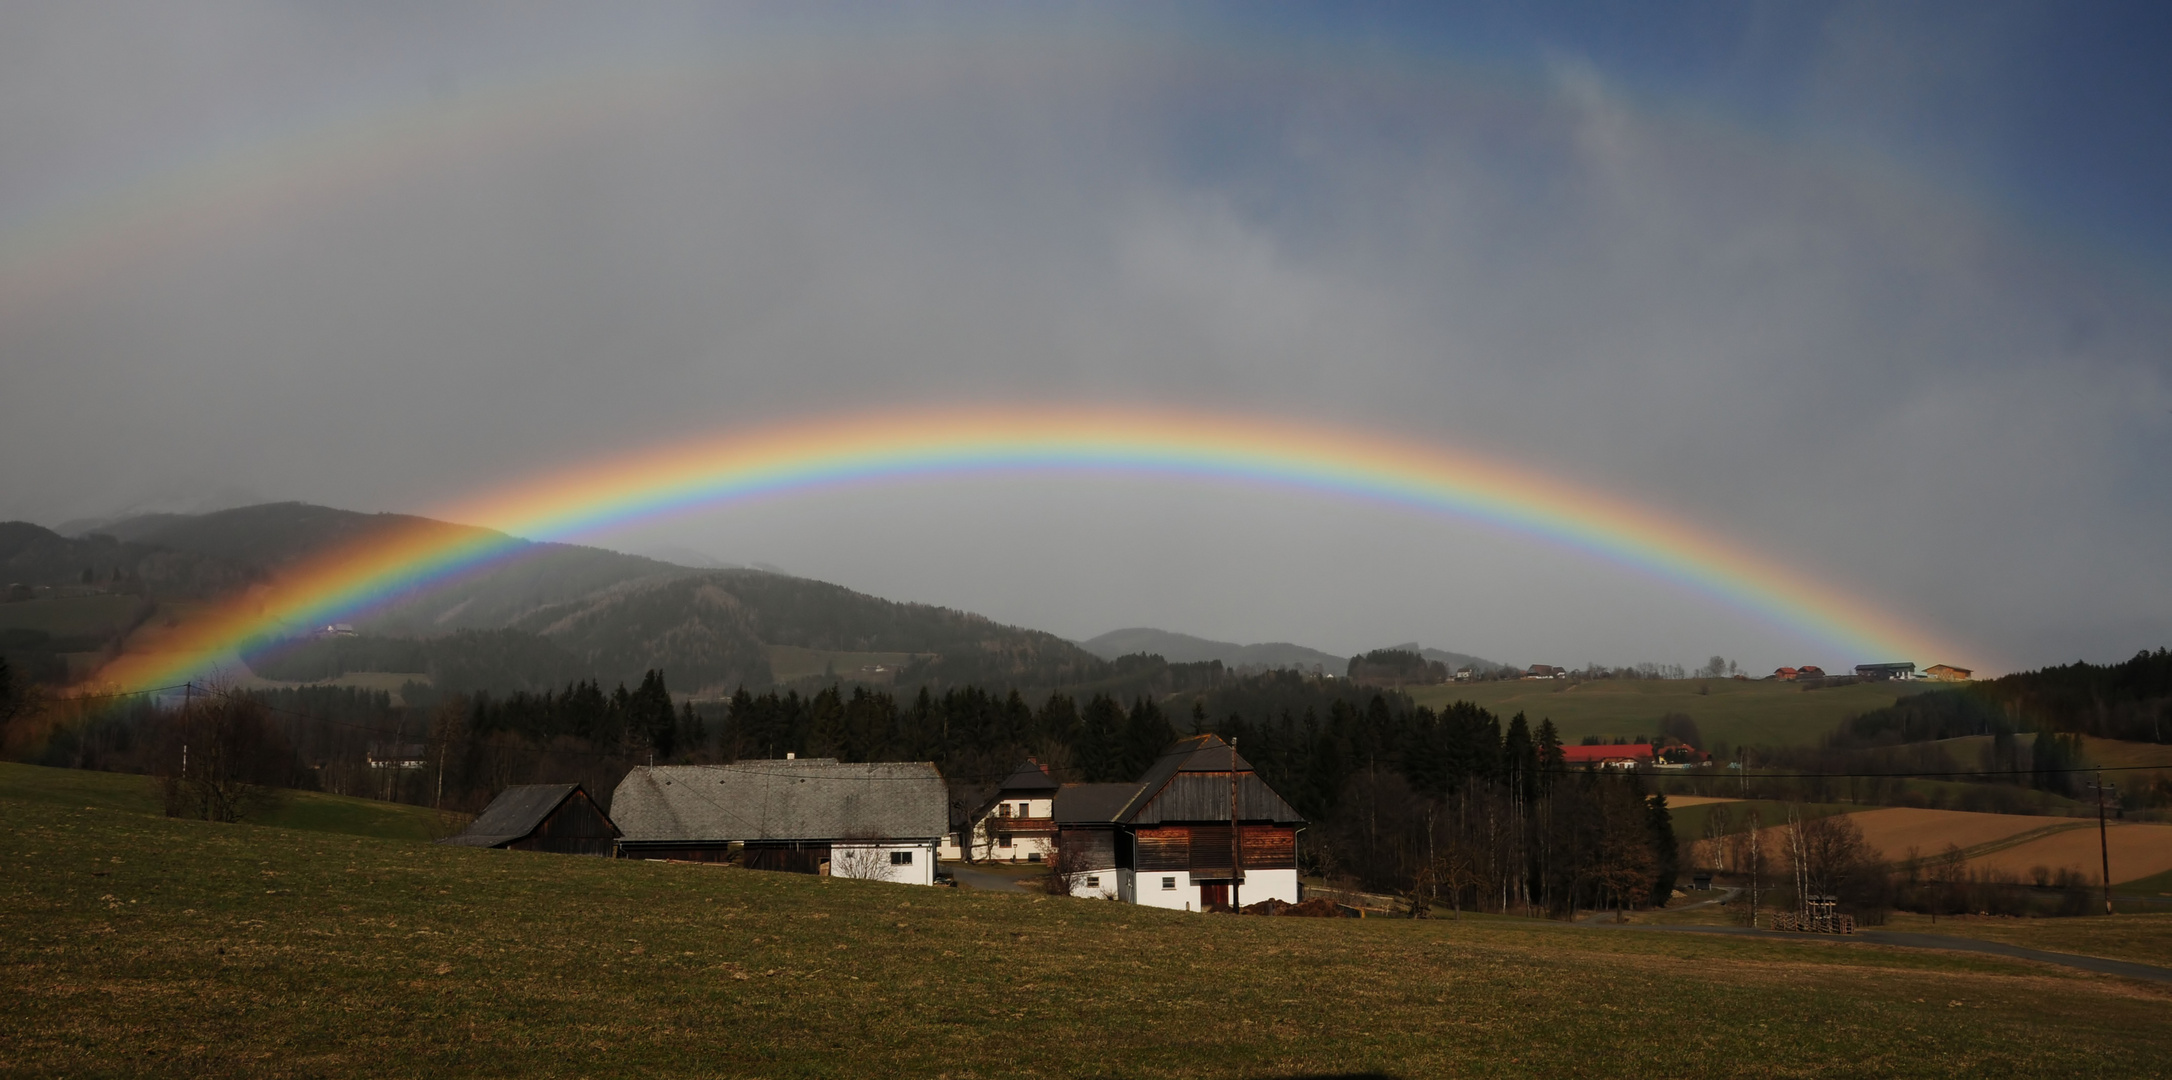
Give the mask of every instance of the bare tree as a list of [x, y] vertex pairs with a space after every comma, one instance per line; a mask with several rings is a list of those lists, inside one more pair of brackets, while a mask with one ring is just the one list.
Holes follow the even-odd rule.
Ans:
[[213, 688], [193, 697], [170, 720], [158, 774], [168, 816], [232, 822], [268, 809], [276, 803], [276, 786], [292, 782], [293, 750], [269, 727], [262, 705], [252, 698]]
[[832, 845], [830, 876], [852, 880], [879, 881], [891, 880], [890, 851], [877, 846], [878, 841], [872, 837], [851, 837]]
[[1070, 896], [1089, 870], [1086, 846], [1068, 839], [1060, 829], [1049, 835], [1049, 850], [1044, 859], [1045, 872], [1039, 883], [1044, 892], [1058, 896]]

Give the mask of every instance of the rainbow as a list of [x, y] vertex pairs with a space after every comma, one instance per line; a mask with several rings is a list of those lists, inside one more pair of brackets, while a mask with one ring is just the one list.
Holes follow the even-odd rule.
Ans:
[[1206, 484], [1245, 484], [1316, 496], [1341, 497], [1474, 521], [1626, 565], [1857, 657], [1966, 657], [1968, 653], [1838, 588], [1818, 583], [1679, 518], [1474, 453], [1314, 424], [1162, 409], [987, 406], [965, 409], [856, 413], [803, 420], [677, 443], [528, 480], [439, 510], [436, 516], [486, 527], [460, 527], [427, 520], [319, 556], [273, 583], [222, 605], [178, 631], [160, 652], [123, 656], [101, 673], [107, 685], [133, 691], [193, 680], [256, 641], [366, 614], [373, 608], [519, 557], [532, 540], [571, 541], [690, 511], [725, 508], [772, 496], [908, 478], [1012, 474], [1083, 473], [1175, 478]]

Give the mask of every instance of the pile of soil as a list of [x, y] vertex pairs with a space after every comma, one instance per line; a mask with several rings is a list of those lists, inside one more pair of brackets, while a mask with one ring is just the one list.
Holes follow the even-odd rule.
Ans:
[[1330, 898], [1317, 897], [1294, 905], [1278, 899], [1269, 899], [1243, 907], [1240, 913], [1248, 915], [1329, 918], [1343, 917], [1341, 909]]

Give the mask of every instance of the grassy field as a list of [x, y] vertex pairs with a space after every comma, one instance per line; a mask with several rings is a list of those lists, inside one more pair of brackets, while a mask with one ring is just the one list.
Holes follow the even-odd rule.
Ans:
[[1534, 725], [1542, 718], [1552, 718], [1571, 745], [1588, 736], [1657, 735], [1660, 717], [1679, 712], [1695, 720], [1706, 743], [1723, 741], [1730, 745], [1811, 745], [1848, 717], [1889, 705], [1901, 695], [1918, 692], [1934, 684], [1899, 682], [1866, 683], [1808, 691], [1792, 682], [1717, 680], [1498, 681], [1414, 687], [1410, 695], [1420, 703], [1436, 707], [1458, 700], [1469, 700], [1505, 717], [1523, 711]]
[[[315, 792], [282, 792], [275, 805], [256, 822], [277, 828], [423, 842], [458, 829], [460, 821], [421, 807]], [[56, 807], [108, 810], [143, 815], [163, 815], [163, 802], [153, 779], [136, 775], [49, 768], [0, 761], [0, 798], [39, 814]]]
[[1989, 916], [1942, 916], [1933, 921], [1930, 916], [1904, 912], [1891, 912], [1886, 930], [1943, 934], [1988, 940], [2043, 950], [2081, 954], [2172, 967], [2172, 913], [2061, 918], [2020, 918]]
[[2172, 1042], [2172, 988], [1995, 958], [1850, 945], [1668, 935], [1496, 918], [1458, 921], [1250, 919], [1159, 912], [1105, 902], [917, 888], [690, 866], [449, 848], [375, 838], [168, 820], [94, 802], [33, 801], [12, 781], [0, 790], [12, 827], [0, 836], [0, 967], [11, 1006], [0, 1019], [0, 1072], [8, 1075], [517, 1076], [1269, 1076], [1372, 1071], [1405, 1076], [2158, 1075]]

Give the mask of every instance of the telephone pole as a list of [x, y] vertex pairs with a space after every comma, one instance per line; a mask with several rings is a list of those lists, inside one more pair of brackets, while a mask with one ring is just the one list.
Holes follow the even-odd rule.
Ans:
[[2105, 796], [2108, 792], [2116, 789], [2116, 785], [2105, 784], [2099, 772], [2094, 774], [2095, 780], [2087, 786], [2096, 790], [2099, 814], [2100, 836], [2101, 878], [2106, 915], [2114, 914], [2109, 871]]
[[1239, 909], [1239, 888], [1242, 876], [1238, 808], [1237, 740], [1234, 735], [1229, 740], [1230, 816], [1232, 866], [1230, 888], [1230, 904], [1232, 912]]

